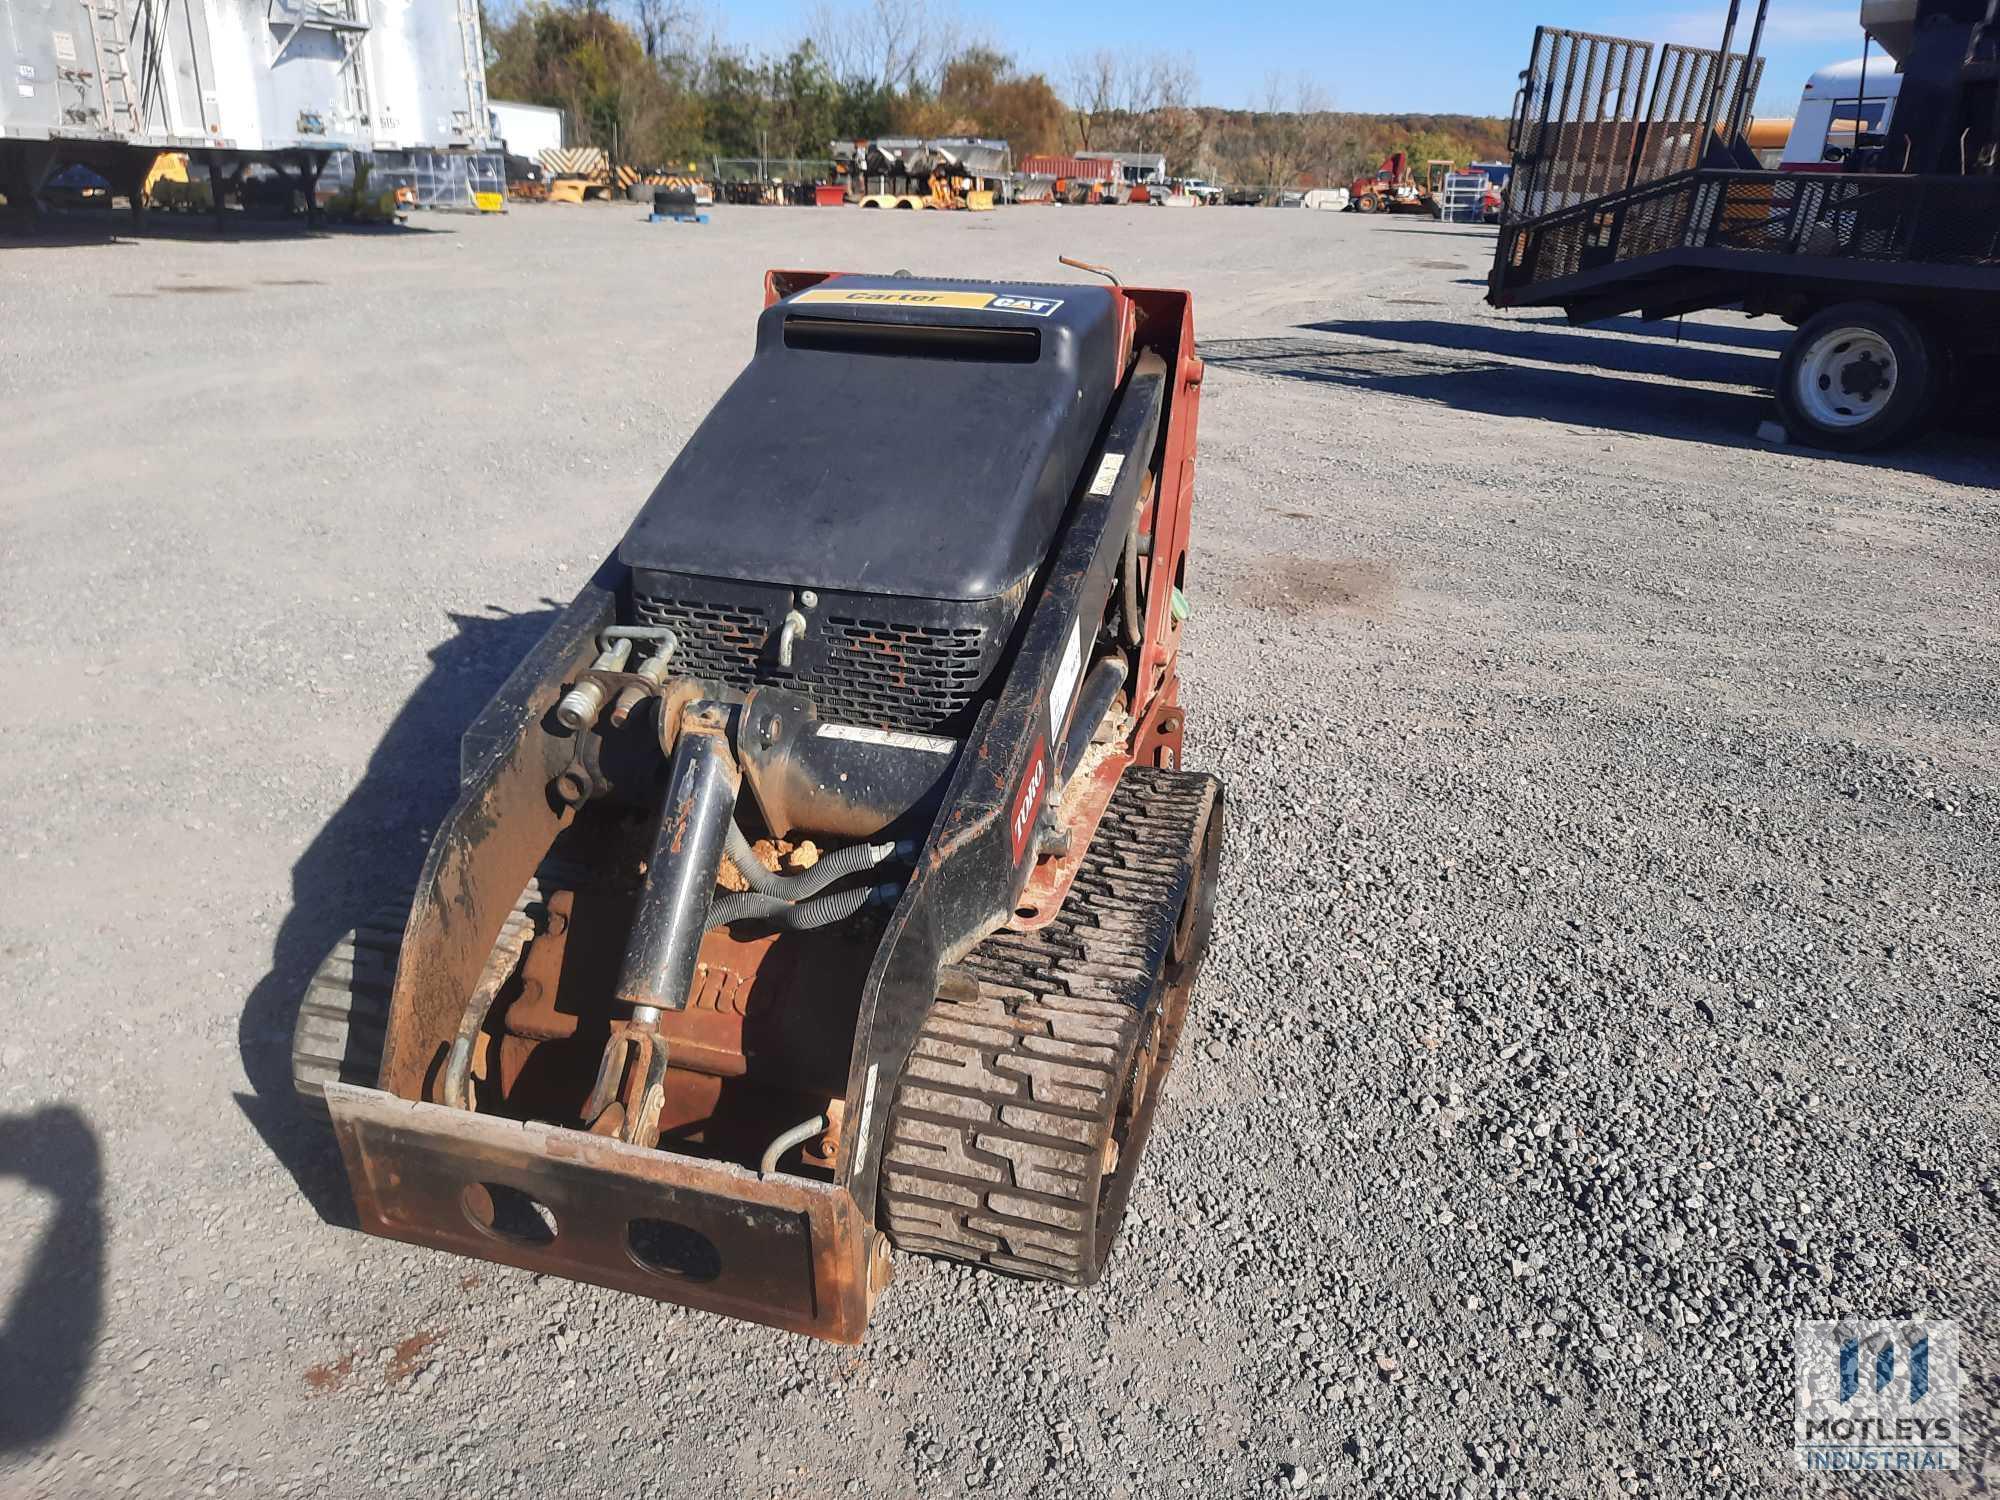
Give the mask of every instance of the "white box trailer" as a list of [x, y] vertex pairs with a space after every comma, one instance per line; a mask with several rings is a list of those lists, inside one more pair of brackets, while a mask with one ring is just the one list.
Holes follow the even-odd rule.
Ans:
[[564, 112], [558, 108], [521, 102], [494, 99], [489, 101], [489, 113], [495, 140], [504, 142], [508, 154], [539, 162], [543, 151], [561, 151], [567, 145]]
[[396, 148], [485, 149], [489, 131], [477, 0], [0, 0], [0, 192], [31, 196], [54, 164], [74, 161], [104, 172], [128, 195], [161, 149], [215, 154], [220, 168], [258, 160], [292, 163], [310, 181], [331, 152]]
[[0, 95], [0, 134], [6, 139], [256, 152], [365, 146], [368, 141], [366, 85], [355, 54], [369, 27], [359, 0], [1, 0], [0, 61], [8, 86]]
[[372, 146], [385, 150], [487, 149], [493, 144], [485, 82], [483, 44], [477, 0], [367, 0], [371, 23], [363, 44], [364, 74], [371, 97]]

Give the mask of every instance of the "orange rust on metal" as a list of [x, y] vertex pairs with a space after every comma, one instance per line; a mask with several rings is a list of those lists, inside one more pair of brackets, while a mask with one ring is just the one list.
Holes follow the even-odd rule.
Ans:
[[1196, 355], [1190, 298], [1185, 291], [1151, 288], [1126, 288], [1124, 294], [1136, 305], [1141, 318], [1134, 338], [1166, 359], [1171, 376], [1154, 511], [1151, 552], [1143, 564], [1145, 609], [1142, 646], [1132, 682], [1135, 699], [1143, 717], [1153, 693], [1162, 687], [1177, 653], [1181, 628], [1172, 618], [1172, 596], [1189, 542], [1194, 487], [1197, 426], [1203, 363]]
[[614, 1021], [611, 1027], [614, 1040], [623, 1038], [627, 1048], [624, 1080], [616, 1103], [621, 1106], [621, 1118], [631, 1126], [622, 1135], [645, 1147], [652, 1147], [659, 1139], [660, 1115], [665, 1096], [648, 1088], [654, 1064], [654, 1048], [665, 1045], [650, 1022]]
[[[691, 1069], [724, 1077], [739, 1077], [754, 1071], [759, 1079], [775, 1086], [838, 1094], [844, 1091], [852, 1035], [873, 944], [835, 927], [795, 933], [766, 933], [739, 939], [723, 926], [704, 935], [686, 1008], [662, 1012], [658, 1025], [676, 1069]], [[798, 1119], [779, 1121], [778, 1130]]]
[[563, 1040], [576, 1034], [578, 1015], [559, 1011], [556, 1007], [575, 893], [567, 889], [551, 893], [546, 897], [547, 928], [530, 942], [520, 965], [518, 993], [502, 1015], [502, 1024], [512, 1036], [540, 1040]]
[[1114, 271], [1108, 266], [1083, 260], [1065, 255], [1058, 255], [1059, 263], [1069, 267], [1082, 270], [1105, 277], [1115, 288], [1121, 285]]
[[1116, 297], [1119, 320], [1116, 357], [1119, 362], [1115, 371], [1115, 380], [1122, 380], [1128, 370], [1130, 361], [1136, 354], [1133, 337], [1137, 320], [1135, 305], [1123, 292], [1122, 287]]
[[1035, 932], [1048, 925], [1059, 913], [1125, 767], [1132, 763], [1130, 755], [1115, 753], [1104, 758], [1097, 766], [1076, 776], [1065, 789], [1059, 807], [1059, 826], [1070, 832], [1069, 853], [1040, 860], [1033, 867], [1006, 928], [1018, 932]]
[[704, 690], [698, 682], [688, 677], [674, 680], [661, 697], [659, 712], [658, 734], [662, 754], [670, 758], [679, 734], [682, 717], [686, 709], [704, 696]]
[[421, 1098], [437, 1073], [476, 982], [515, 903], [556, 837], [575, 816], [572, 807], [552, 803], [548, 787], [570, 761], [575, 741], [544, 729], [563, 685], [594, 658], [595, 640], [586, 638], [572, 662], [540, 683], [520, 716], [515, 737], [487, 778], [465, 793], [431, 851], [405, 931], [385, 1036], [380, 1082], [386, 1091], [407, 1099]]
[[473, 1037], [469, 1071], [472, 1078], [482, 1084], [487, 1082], [490, 1076], [491, 1051], [489, 1034], [483, 1030]]
[[[767, 1178], [729, 1163], [702, 1161], [575, 1131], [451, 1110], [349, 1085], [331, 1084], [326, 1098], [354, 1191], [359, 1228], [391, 1238], [599, 1285], [845, 1343], [857, 1343], [865, 1328], [874, 1292], [869, 1270], [873, 1231], [845, 1188], [784, 1173]], [[478, 1185], [512, 1190], [546, 1210], [553, 1227], [547, 1236], [509, 1235], [483, 1226], [466, 1207], [465, 1193]]]
[[695, 798], [691, 789], [673, 811], [673, 833], [669, 848], [671, 853], [678, 855], [682, 849], [688, 823]]
[[[546, 1044], [540, 1039], [502, 1034], [492, 1055], [498, 1061], [495, 1071], [479, 1075], [481, 1082], [497, 1081], [502, 1098], [510, 1098], [514, 1096], [523, 1076], [533, 1061], [536, 1050]], [[481, 1040], [486, 1040], [483, 1032]]]
[[661, 1150], [694, 1155], [710, 1161], [755, 1162], [772, 1139], [801, 1120], [825, 1111], [834, 1095], [823, 1089], [807, 1091], [783, 1086], [757, 1073], [747, 1077], [710, 1075], [676, 1067], [668, 1068], [657, 1126], [657, 1139]]
[[1133, 759], [1136, 763], [1176, 770], [1181, 766], [1184, 731], [1184, 715], [1178, 703], [1179, 679], [1169, 662], [1165, 668], [1168, 675], [1161, 689], [1154, 697], [1152, 707], [1134, 739]]
[[[668, 1069], [666, 1095], [659, 1118], [660, 1139], [672, 1147], [708, 1133], [705, 1128], [714, 1125], [722, 1106], [726, 1075], [704, 1073], [675, 1065]], [[675, 1050], [670, 1045], [670, 1056], [675, 1056]], [[775, 1135], [778, 1126], [769, 1133]]]
[[785, 297], [847, 273], [819, 271], [770, 269], [764, 275], [764, 306], [769, 306]]
[[837, 1171], [839, 1141], [845, 1118], [845, 1097], [835, 1097], [829, 1101], [823, 1112], [828, 1124], [822, 1134], [803, 1148], [803, 1159], [809, 1164], [831, 1172]]

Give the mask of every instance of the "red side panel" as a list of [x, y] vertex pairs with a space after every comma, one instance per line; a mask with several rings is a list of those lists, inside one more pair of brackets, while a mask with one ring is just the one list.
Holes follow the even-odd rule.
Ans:
[[768, 307], [788, 296], [846, 273], [821, 271], [771, 269], [766, 271], [764, 305]]
[[1127, 287], [1126, 294], [1140, 314], [1134, 339], [1137, 347], [1158, 350], [1172, 374], [1157, 488], [1150, 506], [1141, 514], [1141, 529], [1152, 536], [1151, 556], [1141, 565], [1147, 614], [1133, 695], [1135, 719], [1143, 722], [1152, 708], [1174, 702], [1173, 681], [1181, 629], [1172, 616], [1172, 591], [1181, 579], [1191, 532], [1198, 412], [1203, 364], [1195, 352], [1191, 299], [1186, 291]]

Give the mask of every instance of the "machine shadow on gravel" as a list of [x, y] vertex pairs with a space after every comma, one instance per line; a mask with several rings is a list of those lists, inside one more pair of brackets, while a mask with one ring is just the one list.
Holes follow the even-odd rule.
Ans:
[[[1591, 325], [1594, 329], [1677, 345], [1704, 344], [1781, 354], [1792, 336], [1793, 329], [1704, 323], [1670, 319], [1648, 321], [1633, 315], [1602, 318]], [[1543, 316], [1514, 316], [1509, 322], [1563, 329], [1574, 328], [1565, 315], [1559, 313]], [[1487, 284], [1483, 278], [1476, 283], [1483, 288]]]
[[[1537, 330], [1540, 319], [1491, 324], [1414, 320], [1335, 320], [1299, 325], [1301, 332], [1377, 341], [1370, 344], [1279, 338], [1228, 340], [1201, 345], [1209, 363], [1259, 374], [1383, 391], [1484, 413], [1589, 425], [1628, 433], [1698, 439], [1721, 446], [1749, 445], [1762, 421], [1777, 414], [1767, 389], [1777, 380], [1777, 357], [1713, 346], [1789, 336], [1772, 330], [1702, 328], [1683, 345], [1659, 335], [1635, 338]], [[1787, 450], [1824, 461], [1916, 473], [1985, 491], [1991, 484], [1993, 432], [2000, 423], [2000, 402], [1968, 399], [1943, 417], [1924, 442], [1884, 452], [1848, 455], [1799, 445]], [[1601, 326], [1626, 336], [1647, 328], [1636, 319], [1614, 319]], [[1752, 386], [1756, 391], [1718, 390], [1721, 385]]]
[[0, 1453], [47, 1443], [63, 1430], [83, 1388], [102, 1319], [105, 1261], [101, 1153], [96, 1134], [84, 1115], [70, 1105], [54, 1105], [32, 1114], [0, 1116], [0, 1177], [18, 1178], [55, 1200], [19, 1283], [12, 1287], [0, 1331]]
[[209, 215], [173, 215], [155, 212], [144, 225], [135, 227], [127, 213], [115, 212], [102, 215], [56, 213], [24, 226], [0, 207], [0, 249], [49, 249], [136, 245], [156, 241], [226, 244], [304, 241], [344, 237], [420, 237], [450, 232], [418, 225], [362, 225], [325, 223], [310, 227], [301, 219], [251, 219], [217, 228]]
[[1623, 338], [1529, 326], [1524, 322], [1490, 323], [1416, 320], [1338, 320], [1302, 325], [1308, 331], [1418, 345], [1464, 353], [1493, 355], [1616, 373], [1725, 384], [1768, 386], [1776, 377], [1775, 357], [1713, 348], [1708, 341], [1679, 347], [1661, 340]]
[[237, 1096], [244, 1113], [325, 1221], [353, 1228], [353, 1210], [337, 1148], [323, 1123], [306, 1119], [296, 1103], [291, 1077], [290, 1042], [300, 1000], [311, 974], [337, 940], [417, 881], [433, 830], [455, 800], [458, 737], [557, 616], [557, 609], [544, 609], [509, 615], [450, 615], [454, 633], [429, 650], [431, 669], [403, 706], [375, 748], [357, 786], [292, 866], [292, 903], [275, 936], [270, 968], [246, 999], [238, 1027], [242, 1065], [253, 1092]]
[[[1722, 445], [1747, 443], [1771, 407], [1768, 396], [1651, 381], [1588, 370], [1563, 370], [1506, 362], [1455, 349], [1424, 350], [1302, 337], [1273, 337], [1203, 342], [1200, 353], [1211, 367], [1403, 396], [1473, 412], [1547, 420], [1644, 435], [1693, 438]], [[1376, 325], [1319, 325], [1315, 328], [1372, 327], [1371, 337], [1387, 339], [1424, 324], [1387, 323]]]

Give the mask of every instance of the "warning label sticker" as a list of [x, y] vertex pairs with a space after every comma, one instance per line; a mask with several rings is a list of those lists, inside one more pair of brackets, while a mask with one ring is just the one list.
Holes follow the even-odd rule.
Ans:
[[950, 738], [905, 732], [885, 731], [866, 727], [836, 724], [820, 724], [817, 729], [818, 738], [876, 745], [939, 754], [951, 754], [957, 750], [958, 742]]
[[896, 307], [1002, 311], [1046, 318], [1062, 305], [1062, 299], [1039, 298], [989, 292], [926, 288], [871, 289], [825, 287], [807, 290], [792, 298], [793, 304], [836, 305], [864, 305]]
[[1073, 621], [1064, 653], [1060, 660], [1049, 703], [1051, 738], [1059, 742], [1081, 669], [1080, 623]]

